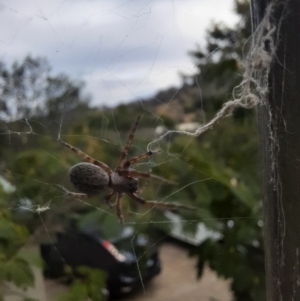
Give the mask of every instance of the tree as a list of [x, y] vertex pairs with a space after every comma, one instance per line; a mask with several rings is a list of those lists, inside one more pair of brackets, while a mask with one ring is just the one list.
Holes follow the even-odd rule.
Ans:
[[[53, 137], [57, 137], [57, 124], [64, 112], [70, 112], [64, 120], [70, 123], [74, 116], [80, 116], [84, 112], [90, 110], [88, 106], [88, 99], [82, 96], [82, 83], [74, 81], [65, 75], [50, 75], [50, 67], [45, 59], [26, 57], [23, 62], [13, 64], [11, 68], [1, 65], [0, 79], [1, 135], [0, 166], [1, 170], [0, 195], [0, 298], [2, 301], [4, 293], [7, 289], [7, 283], [12, 283], [25, 290], [35, 282], [30, 266], [33, 262], [20, 251], [30, 239], [31, 243], [44, 228], [40, 221], [39, 212], [34, 210], [45, 205], [44, 193], [50, 195], [48, 183], [55, 183], [63, 169], [62, 161], [66, 162], [66, 156], [60, 156], [57, 146], [52, 143]], [[79, 272], [82, 276], [82, 280], [77, 280], [66, 295], [67, 298], [74, 298], [76, 294], [76, 300], [84, 300], [88, 294], [94, 300], [102, 300], [102, 295], [98, 294], [104, 284], [99, 281], [105, 278], [102, 272], [82, 267]], [[46, 228], [51, 232], [51, 221], [55, 227], [58, 219], [57, 215], [63, 213], [67, 214], [69, 209], [61, 206], [61, 210], [53, 210], [44, 221]], [[53, 156], [60, 157], [60, 161], [51, 161], [50, 151]], [[56, 134], [51, 127], [51, 123], [55, 123]], [[24, 293], [24, 300], [28, 300]], [[11, 188], [8, 192], [6, 186]]]
[[0, 97], [1, 119], [18, 119], [28, 115], [29, 113], [33, 114], [35, 110], [39, 105], [44, 96], [44, 92], [43, 87], [46, 83], [47, 74], [49, 74], [50, 68], [46, 60], [42, 58], [34, 59], [28, 55], [21, 64], [15, 62], [11, 68], [7, 68], [2, 62], [0, 65], [0, 75], [1, 79], [0, 90]]
[[82, 94], [83, 82], [75, 81], [63, 74], [57, 75], [52, 75], [50, 66], [48, 62], [45, 58], [34, 58], [28, 55], [21, 63], [16, 62], [10, 67], [5, 66], [1, 61], [0, 66], [0, 106], [1, 110], [0, 117], [2, 120], [11, 121], [20, 119], [25, 117], [28, 118], [32, 116], [43, 116], [48, 115], [49, 118], [53, 117], [53, 112], [61, 112], [64, 107], [58, 107], [67, 104], [67, 109], [70, 110], [79, 105], [88, 105], [88, 98], [84, 98]]
[[[249, 9], [249, 0], [235, 0], [235, 10], [240, 17], [240, 21], [235, 28], [230, 28], [223, 24], [213, 24], [207, 33], [206, 49], [202, 49], [198, 47], [198, 49], [189, 53], [194, 60], [198, 68], [198, 72], [192, 78], [194, 88], [200, 84], [202, 95], [202, 100], [197, 102], [199, 107], [202, 106], [205, 111], [210, 113], [209, 116], [214, 115], [220, 108], [226, 99], [231, 95], [234, 88], [240, 83], [241, 79], [240, 73], [244, 70], [241, 63], [245, 58], [249, 45], [248, 41], [251, 34], [251, 23]], [[235, 116], [247, 113], [243, 110], [239, 110]]]
[[[192, 252], [198, 256], [198, 275], [200, 276], [206, 263], [221, 276], [232, 279], [231, 286], [236, 300], [244, 301], [265, 300], [264, 263], [264, 255], [262, 235], [261, 206], [261, 196], [259, 186], [258, 146], [255, 113], [241, 109], [237, 109], [232, 120], [224, 120], [212, 130], [197, 138], [202, 153], [191, 157], [192, 149], [189, 145], [189, 154], [182, 159], [213, 176], [217, 183], [205, 183], [206, 188], [210, 193], [209, 200], [204, 203], [199, 202], [199, 207], [205, 207], [216, 220], [223, 238], [216, 241], [209, 239]], [[251, 32], [249, 8], [249, 2], [236, 0], [236, 10], [241, 19], [236, 29], [231, 29], [223, 25], [216, 24], [208, 31], [207, 46], [205, 50], [198, 49], [191, 53], [197, 64], [199, 71], [193, 78], [192, 87], [201, 88], [202, 98], [195, 102], [194, 109], [205, 110], [208, 117], [213, 116], [240, 82], [240, 75], [243, 71], [241, 62], [247, 50], [247, 42]], [[205, 170], [203, 161], [207, 165]]]

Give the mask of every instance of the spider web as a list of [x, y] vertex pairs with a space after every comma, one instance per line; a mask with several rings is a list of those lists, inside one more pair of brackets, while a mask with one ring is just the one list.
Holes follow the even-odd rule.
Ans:
[[[106, 207], [102, 200], [103, 195], [96, 200], [83, 200], [66, 198], [65, 187], [71, 187], [67, 182], [67, 172], [70, 166], [65, 158], [59, 158], [63, 154], [54, 148], [49, 151], [42, 143], [60, 146], [58, 139], [81, 139], [92, 142], [87, 149], [75, 146], [88, 154], [95, 144], [106, 144], [112, 153], [117, 153], [125, 144], [128, 134], [128, 130], [124, 132], [119, 120], [115, 116], [115, 107], [119, 101], [139, 100], [138, 106], [142, 114], [141, 130], [137, 130], [132, 147], [134, 154], [143, 153], [147, 150], [161, 148], [162, 155], [148, 159], [144, 162], [135, 165], [135, 169], [155, 172], [158, 167], [166, 178], [173, 177], [174, 170], [178, 172], [188, 168], [198, 175], [200, 179], [170, 190], [166, 189], [163, 184], [142, 181], [143, 195], [162, 202], [170, 200], [193, 185], [198, 185], [204, 181], [219, 182], [218, 178], [182, 160], [182, 155], [188, 151], [194, 139], [220, 122], [238, 107], [253, 108], [265, 95], [264, 73], [273, 57], [264, 52], [263, 45], [266, 40], [271, 41], [275, 28], [271, 26], [269, 17], [271, 5], [264, 22], [257, 32], [258, 38], [245, 62], [245, 73], [231, 100], [226, 103], [209, 121], [205, 112], [195, 130], [170, 129], [162, 134], [155, 132], [159, 125], [163, 124], [163, 114], [169, 110], [176, 110], [174, 99], [179, 90], [180, 79], [177, 73], [194, 74], [196, 66], [180, 58], [181, 53], [194, 48], [194, 44], [201, 41], [201, 30], [195, 22], [200, 17], [192, 3], [183, 7], [179, 2], [165, 2], [145, 1], [138, 5], [132, 1], [117, 2], [112, 6], [105, 3], [95, 9], [93, 2], [86, 4], [87, 8], [81, 21], [72, 28], [73, 9], [71, 4], [66, 1], [57, 2], [52, 5], [32, 3], [26, 7], [17, 1], [6, 5], [2, 4], [1, 8], [5, 16], [17, 16], [12, 30], [2, 34], [0, 39], [5, 48], [1, 57], [8, 61], [13, 61], [20, 57], [19, 53], [11, 54], [33, 33], [37, 26], [41, 26], [39, 34], [47, 35], [48, 39], [35, 45], [36, 53], [49, 56], [56, 72], [64, 72], [68, 68], [78, 81], [82, 79], [88, 83], [85, 91], [92, 93], [90, 105], [97, 107], [102, 106], [103, 116], [97, 136], [91, 135], [83, 129], [81, 134], [68, 134], [72, 108], [72, 98], [67, 94], [63, 100], [63, 107], [57, 107], [59, 119], [55, 118], [49, 123], [42, 124], [29, 115], [17, 120], [9, 120], [4, 117], [2, 136], [6, 138], [6, 147], [11, 147], [12, 155], [9, 159], [2, 180], [16, 177], [25, 181], [37, 183], [44, 187], [44, 191], [35, 198], [30, 199], [17, 196], [13, 206], [7, 209], [14, 211], [29, 211], [38, 217], [43, 231], [42, 235], [51, 238], [50, 227], [45, 217], [49, 210], [70, 210], [72, 203], [80, 203], [111, 216], [116, 216], [115, 212]], [[140, 210], [125, 201], [127, 205], [125, 225], [134, 225], [136, 230], [131, 239], [132, 247], [136, 260], [142, 288], [147, 294], [139, 263], [143, 258], [136, 255], [134, 242], [138, 234], [143, 231], [144, 225], [151, 226], [170, 225], [169, 230], [158, 238], [151, 247], [154, 247], [172, 232], [172, 225], [180, 223], [183, 229], [195, 228], [198, 223], [221, 220], [214, 217], [207, 216], [207, 212], [201, 210], [192, 218], [187, 212], [177, 221], [171, 220], [155, 209]], [[38, 177], [25, 174], [9, 167], [22, 158], [17, 156], [29, 143], [44, 153], [43, 158], [61, 165], [65, 171], [65, 180], [54, 183]], [[175, 84], [177, 87], [160, 113], [152, 111], [145, 100], [155, 91]], [[183, 149], [174, 153], [172, 136], [180, 134], [188, 136]], [[260, 98], [252, 91], [253, 73], [262, 67], [258, 90]], [[232, 216], [223, 218], [233, 227], [235, 219], [253, 219], [260, 222], [261, 216]], [[150, 137], [143, 130], [143, 117], [150, 124], [151, 140], [138, 142], [140, 136]], [[108, 25], [97, 33], [97, 20], [100, 16]], [[63, 156], [73, 157], [78, 163], [82, 160], [65, 148]], [[15, 191], [22, 188], [6, 182], [2, 186]], [[187, 38], [185, 31], [196, 32], [199, 37]], [[160, 12], [165, 9], [169, 12], [170, 20], [162, 17]], [[68, 61], [81, 61], [72, 70]], [[33, 162], [30, 167], [34, 170], [39, 169], [39, 162]], [[169, 49], [176, 53], [167, 60]], [[202, 89], [198, 86], [199, 99], [202, 100]], [[23, 57], [28, 53], [30, 48], [24, 47]], [[164, 19], [162, 26], [158, 29], [157, 22]], [[219, 19], [216, 13], [212, 5], [214, 18]], [[148, 59], [141, 64], [143, 54]], [[107, 163], [99, 155], [96, 159]], [[115, 27], [109, 23], [117, 20]], [[133, 123], [136, 116], [129, 116]], [[228, 6], [229, 4], [222, 0], [222, 5]], [[43, 47], [51, 50], [43, 52]], [[240, 194], [247, 194], [242, 189]], [[73, 34], [68, 36], [71, 28]], [[33, 102], [32, 109], [37, 106]], [[110, 43], [111, 50], [106, 46]], [[101, 64], [105, 67], [99, 70]], [[202, 25], [203, 30], [208, 26]], [[162, 191], [166, 195], [161, 197]]]

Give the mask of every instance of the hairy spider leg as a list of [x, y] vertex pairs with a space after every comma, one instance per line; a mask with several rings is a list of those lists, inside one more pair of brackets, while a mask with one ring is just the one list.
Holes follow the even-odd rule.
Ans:
[[148, 157], [161, 151], [162, 150], [157, 150], [159, 151], [149, 151], [141, 155], [134, 157], [131, 159], [125, 162], [123, 166], [123, 169], [127, 169], [133, 164], [134, 164], [139, 161]]
[[168, 203], [160, 202], [151, 200], [149, 201], [142, 198], [133, 193], [131, 194], [128, 193], [128, 196], [132, 198], [135, 201], [142, 205], [152, 207], [156, 207], [168, 209], [172, 210], [177, 209], [183, 209], [192, 210], [194, 211], [198, 209], [196, 207], [181, 205], [180, 204]]
[[117, 199], [117, 203], [116, 207], [117, 211], [117, 215], [121, 224], [124, 224], [124, 218], [122, 214], [122, 198], [123, 194], [121, 193], [119, 193]]
[[89, 156], [77, 148], [65, 142], [60, 139], [58, 140], [65, 146], [70, 149], [75, 153], [78, 155], [86, 161], [100, 167], [106, 172], [110, 175], [112, 172], [110, 168], [104, 163], [97, 160]]
[[173, 181], [168, 180], [162, 177], [158, 176], [154, 174], [148, 173], [139, 172], [134, 170], [119, 170], [118, 173], [121, 177], [122, 176], [129, 178], [131, 177], [136, 178], [152, 178], [170, 184], [176, 185], [177, 183]]
[[134, 126], [133, 127], [131, 131], [126, 144], [122, 152], [120, 157], [116, 169], [115, 167], [115, 171], [117, 171], [122, 168], [123, 168], [124, 161], [127, 156], [128, 152], [134, 137], [135, 133], [136, 130], [139, 123], [140, 117], [141, 116], [138, 116]]
[[110, 203], [110, 200], [117, 194], [114, 192], [112, 192], [106, 196], [105, 197], [104, 199], [107, 205], [111, 208], [114, 206]]

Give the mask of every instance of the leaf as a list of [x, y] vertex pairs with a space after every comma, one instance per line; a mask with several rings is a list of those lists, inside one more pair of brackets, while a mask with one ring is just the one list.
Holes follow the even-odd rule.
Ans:
[[27, 288], [29, 286], [33, 286], [34, 282], [34, 277], [29, 265], [24, 259], [17, 257], [13, 257], [8, 260], [0, 262], [1, 267], [0, 276], [1, 279], [7, 281], [12, 282], [16, 285], [23, 288]]
[[24, 227], [8, 219], [0, 219], [0, 238], [5, 239], [11, 241], [18, 241], [19, 243], [23, 241], [27, 238], [28, 234], [28, 230]]
[[84, 301], [88, 299], [87, 290], [85, 285], [78, 280], [75, 280], [71, 286], [68, 290], [68, 291], [62, 293], [59, 298], [60, 301]]
[[27, 262], [28, 264], [33, 265], [38, 267], [42, 267], [43, 265], [43, 261], [40, 256], [39, 252], [36, 250], [32, 250], [24, 249], [25, 248], [21, 249], [19, 253], [18, 252], [18, 257], [21, 258]]
[[86, 266], [80, 266], [75, 270], [82, 276], [80, 279], [76, 279], [73, 283], [68, 291], [61, 294], [60, 299], [62, 301], [84, 301], [88, 299], [95, 301], [101, 301], [105, 300], [105, 296], [103, 295], [102, 290], [106, 285], [106, 273], [98, 269], [94, 269]]
[[0, 238], [5, 239], [11, 240], [15, 238], [16, 237], [15, 224], [11, 221], [5, 219], [1, 219], [0, 222]]

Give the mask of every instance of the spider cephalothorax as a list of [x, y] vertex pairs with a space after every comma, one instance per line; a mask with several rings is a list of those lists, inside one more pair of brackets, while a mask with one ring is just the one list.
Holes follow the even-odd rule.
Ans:
[[138, 178], [129, 177], [129, 178], [122, 176], [120, 176], [117, 172], [113, 172], [111, 175], [111, 187], [115, 192], [120, 193], [134, 193], [137, 191], [138, 187]]
[[121, 223], [124, 223], [121, 208], [121, 201], [124, 193], [140, 204], [153, 207], [154, 206], [171, 209], [181, 208], [190, 209], [196, 209], [192, 207], [168, 203], [164, 203], [156, 201], [148, 201], [141, 198], [136, 194], [138, 187], [138, 178], [153, 178], [164, 181], [168, 181], [158, 176], [148, 173], [139, 172], [129, 168], [131, 165], [158, 152], [149, 151], [141, 155], [125, 161], [135, 133], [140, 117], [138, 117], [136, 123], [132, 129], [126, 144], [122, 152], [117, 165], [117, 166], [113, 172], [106, 164], [91, 157], [69, 144], [60, 140], [60, 142], [84, 159], [86, 162], [77, 164], [71, 168], [69, 174], [70, 180], [80, 193], [67, 192], [68, 195], [79, 198], [88, 198], [93, 196], [99, 194], [107, 188], [113, 190], [105, 198], [106, 204], [111, 205], [109, 201], [114, 197], [117, 196], [117, 202], [116, 204], [118, 217]]

